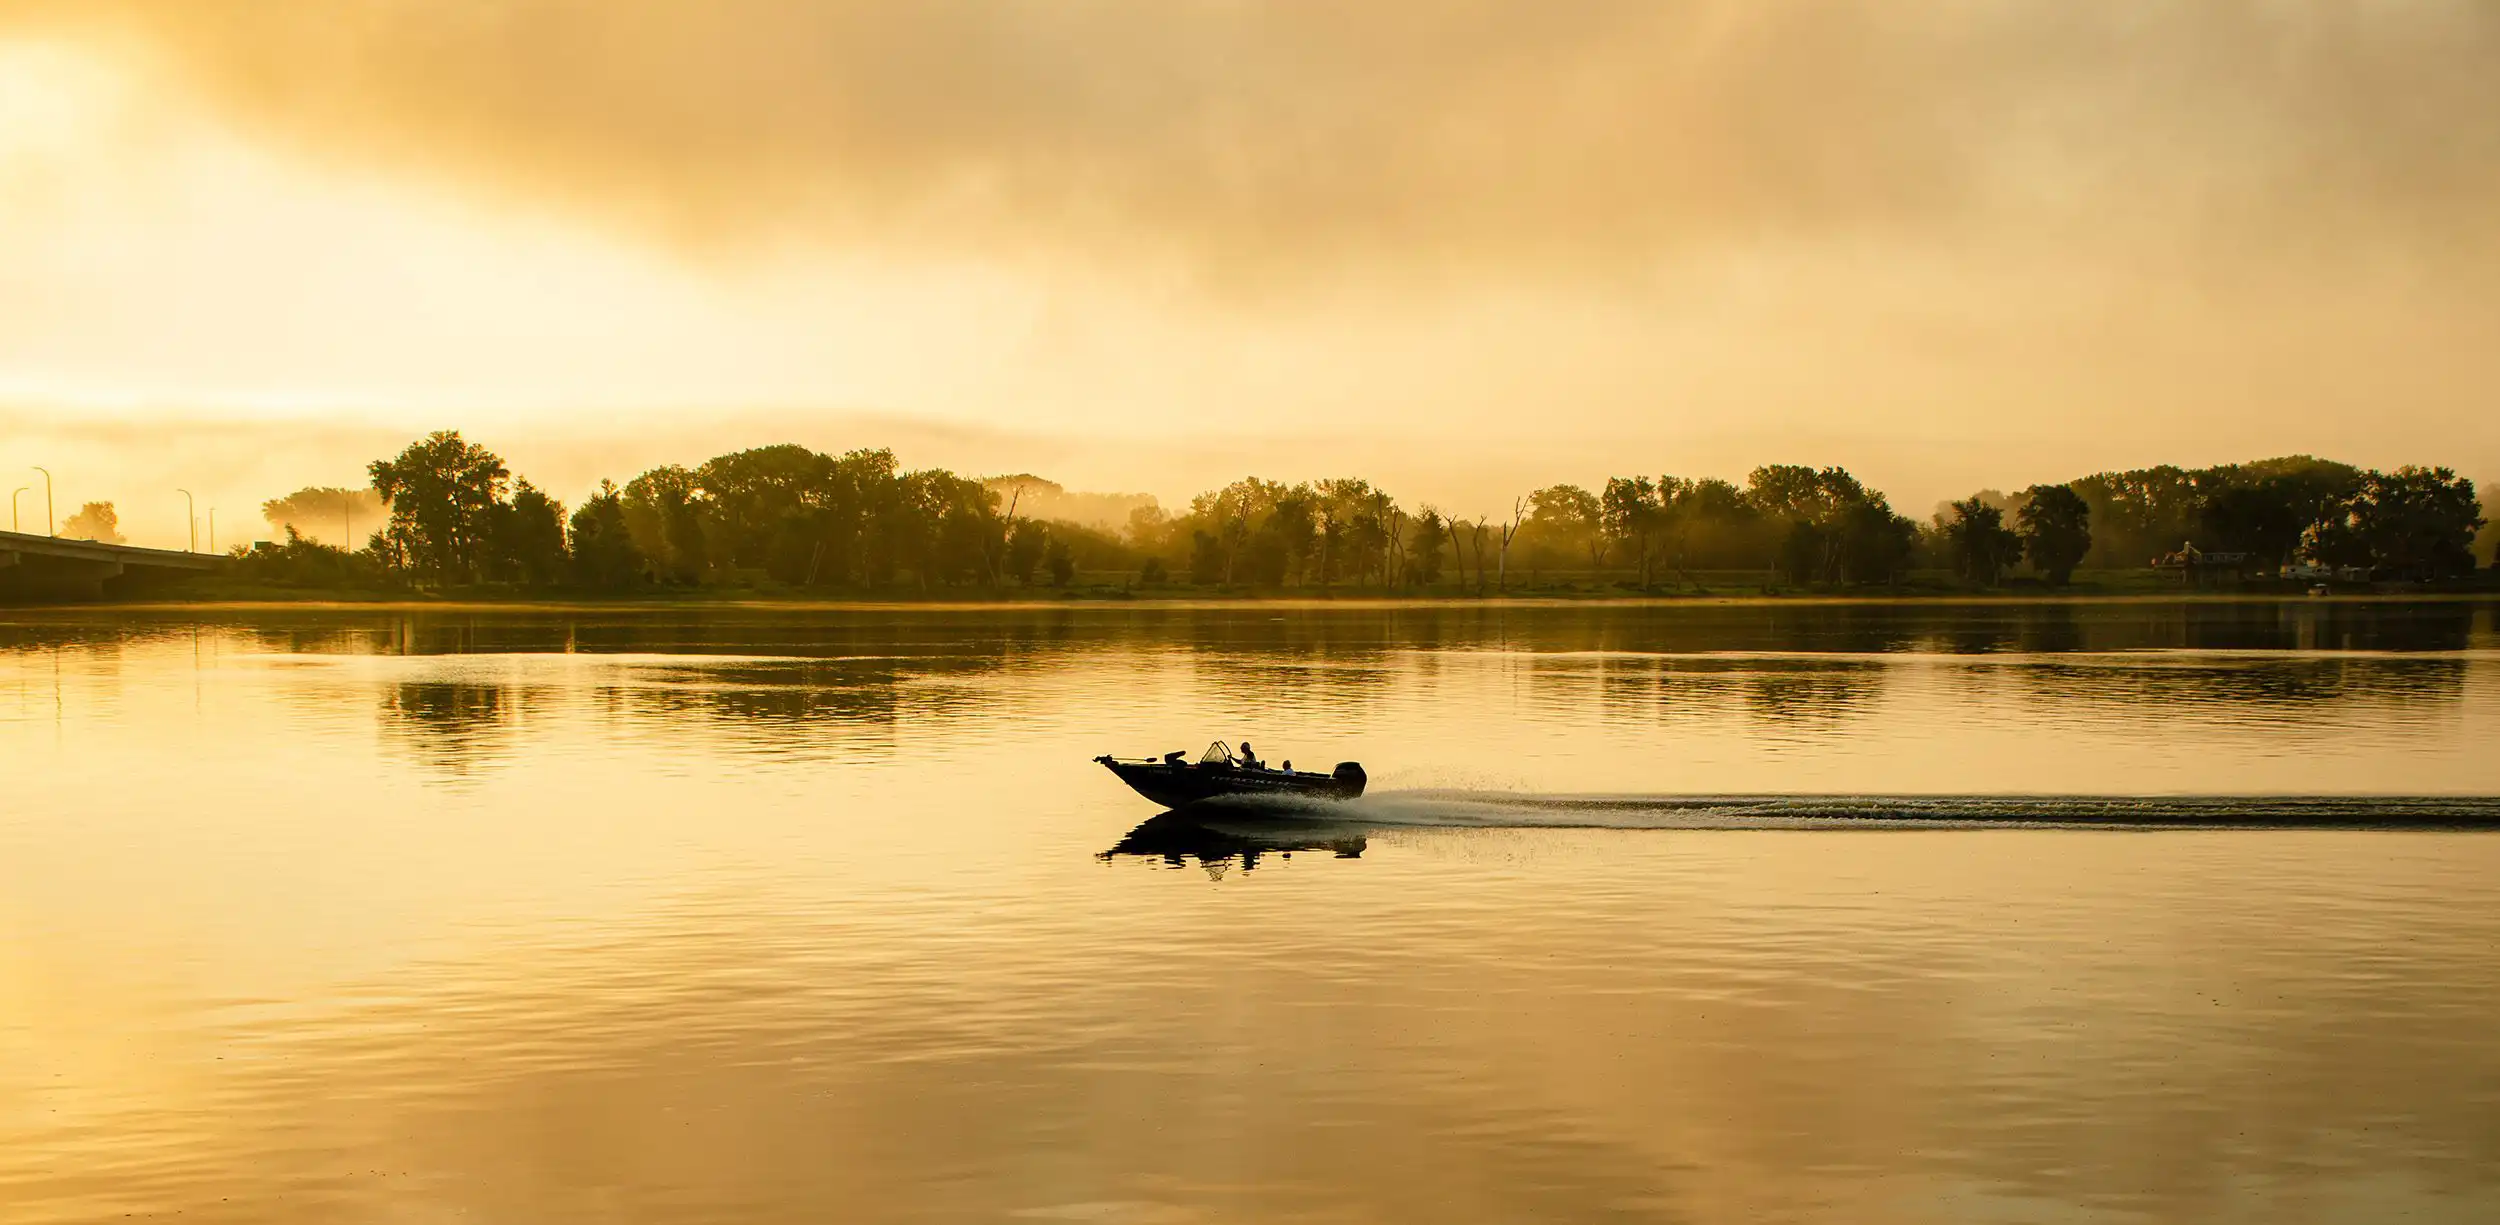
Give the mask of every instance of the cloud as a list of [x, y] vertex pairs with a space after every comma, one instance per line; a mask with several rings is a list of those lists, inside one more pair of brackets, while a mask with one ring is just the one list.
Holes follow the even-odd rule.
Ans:
[[2485, 219], [2500, 196], [2500, 11], [2470, 0], [2406, 3], [1757, 3], [1742, 0], [1383, 4], [1066, 0], [711, 0], [512, 0], [494, 5], [415, 0], [270, 0], [239, 6], [139, 0], [31, 0], [0, 22], [113, 43], [221, 115], [317, 157], [408, 172], [600, 220], [703, 254], [764, 254], [793, 244], [1036, 260], [1234, 288], [1296, 286], [1353, 278], [1654, 280], [1690, 253], [1744, 244], [2003, 241], [2236, 274], [2333, 255], [2424, 261], [2490, 254]]
[[[231, 460], [221, 505], [342, 478], [406, 431], [459, 423], [558, 489], [761, 441], [893, 445], [920, 462], [1178, 495], [1236, 476], [1358, 471], [1444, 505], [1502, 506], [1519, 486], [1633, 470], [1732, 475], [1773, 458], [1848, 464], [1907, 504], [2094, 469], [2314, 450], [2368, 463], [2500, 464], [2489, 397], [2500, 365], [2500, 7], [2476, 0], [2060, 0], [1321, 3], [1166, 0], [499, 0], [0, 0], [0, 398], [102, 426], [96, 403], [159, 404], [217, 439], [168, 459], [162, 438], [0, 429], [0, 441], [152, 506]], [[262, 445], [230, 407], [337, 404], [392, 426]], [[979, 435], [915, 434], [909, 423], [961, 422]]]

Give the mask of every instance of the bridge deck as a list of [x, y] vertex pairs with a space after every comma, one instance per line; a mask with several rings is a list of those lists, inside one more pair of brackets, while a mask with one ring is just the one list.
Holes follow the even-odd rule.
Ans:
[[0, 603], [24, 599], [102, 599], [160, 582], [226, 569], [232, 560], [219, 555], [116, 545], [15, 532], [0, 532]]
[[0, 530], [0, 554], [15, 554], [94, 561], [117, 562], [125, 566], [163, 566], [192, 571], [212, 571], [220, 568], [229, 559], [217, 554], [146, 548]]

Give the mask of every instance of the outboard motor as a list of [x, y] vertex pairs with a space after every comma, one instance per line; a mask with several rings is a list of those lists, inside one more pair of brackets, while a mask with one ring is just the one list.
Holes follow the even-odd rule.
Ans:
[[1331, 775], [1347, 799], [1362, 796], [1367, 783], [1367, 776], [1362, 766], [1356, 762], [1340, 762], [1334, 768]]

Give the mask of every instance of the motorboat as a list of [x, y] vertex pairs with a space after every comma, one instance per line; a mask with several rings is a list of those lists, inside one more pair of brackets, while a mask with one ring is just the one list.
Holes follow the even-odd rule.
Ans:
[[1171, 809], [1223, 797], [1281, 797], [1344, 801], [1362, 796], [1368, 778], [1359, 762], [1340, 762], [1328, 773], [1311, 772], [1244, 764], [1223, 740], [1212, 743], [1196, 762], [1187, 761], [1184, 750], [1166, 753], [1159, 759], [1121, 759], [1106, 754], [1095, 759], [1144, 797]]

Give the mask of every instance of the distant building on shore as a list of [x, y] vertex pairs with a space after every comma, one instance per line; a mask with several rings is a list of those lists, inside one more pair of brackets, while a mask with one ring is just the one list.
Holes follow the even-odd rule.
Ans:
[[2228, 579], [2235, 580], [2244, 575], [2253, 559], [2253, 554], [2243, 551], [2210, 551], [2198, 549], [2192, 542], [2183, 542], [2181, 549], [2154, 559], [2151, 564], [2154, 569], [2179, 573], [2184, 583], [2191, 586]]
[[2369, 568], [2358, 566], [2334, 567], [2306, 561], [2296, 561], [2280, 566], [2279, 575], [2283, 579], [2310, 582], [2344, 581], [2349, 582], [2368, 581], [2372, 576]]

